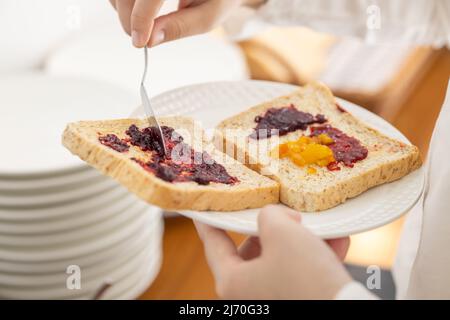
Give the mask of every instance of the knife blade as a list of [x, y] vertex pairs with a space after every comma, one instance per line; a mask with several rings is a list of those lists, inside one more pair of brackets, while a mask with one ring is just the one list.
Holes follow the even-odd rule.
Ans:
[[145, 82], [147, 74], [148, 66], [148, 49], [146, 45], [144, 48], [144, 59], [145, 63], [144, 68], [144, 73], [143, 73], [140, 85], [140, 94], [143, 107], [144, 111], [149, 127], [156, 127], [158, 141], [162, 147], [165, 156], [167, 155], [167, 151], [162, 130], [156, 117], [153, 109], [150, 102], [145, 86]]

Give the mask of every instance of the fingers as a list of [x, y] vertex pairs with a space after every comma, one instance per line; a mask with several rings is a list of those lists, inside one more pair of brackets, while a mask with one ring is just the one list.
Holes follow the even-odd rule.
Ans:
[[109, 1], [114, 8], [115, 10], [116, 8], [116, 0], [109, 0]]
[[144, 47], [147, 43], [149, 41], [155, 19], [162, 5], [162, 0], [136, 0], [134, 7], [131, 13], [131, 33], [132, 37], [133, 45], [139, 48]]
[[[203, 242], [206, 257], [211, 270], [215, 278], [216, 290], [219, 296], [223, 298], [241, 298], [246, 297], [245, 290], [254, 287], [252, 284], [253, 279], [249, 276], [255, 273], [253, 262], [239, 263], [243, 261], [239, 256], [236, 247], [234, 243], [225, 231], [214, 228], [195, 221], [194, 222], [199, 235]], [[249, 246], [255, 245], [250, 239]]]
[[[154, 46], [166, 42], [206, 32], [210, 30], [214, 21], [213, 15], [208, 15], [209, 10], [214, 10], [214, 8], [210, 8], [210, 1], [190, 7], [188, 6], [181, 10], [159, 17], [155, 21], [154, 29], [148, 46]], [[185, 5], [189, 5], [189, 1], [185, 1]]]
[[284, 206], [278, 205], [268, 205], [261, 210], [258, 216], [258, 223], [259, 231], [261, 235], [269, 232], [275, 227], [277, 227], [294, 222], [301, 223], [301, 217], [300, 213], [293, 210]]
[[240, 257], [244, 260], [251, 260], [260, 256], [261, 252], [261, 247], [260, 243], [259, 238], [255, 237], [248, 237], [240, 246], [238, 250], [238, 253]]
[[221, 280], [228, 271], [229, 268], [235, 263], [240, 261], [235, 244], [225, 231], [214, 228], [198, 222], [194, 221], [197, 230], [200, 237], [203, 242], [206, 258], [217, 282]]
[[178, 8], [179, 10], [187, 7], [191, 5], [196, 1], [194, 0], [179, 0]]
[[135, 0], [116, 0], [116, 8], [122, 27], [127, 34], [131, 35], [131, 24], [130, 26], [131, 17], [130, 19], [131, 14], [134, 4]]
[[343, 238], [327, 240], [326, 241], [329, 246], [334, 252], [342, 262], [345, 258], [347, 253], [350, 245], [350, 238], [348, 237], [344, 237], [346, 238]]
[[270, 251], [270, 247], [276, 249], [277, 245], [279, 245], [276, 240], [286, 236], [291, 237], [287, 234], [293, 232], [294, 236], [299, 232], [298, 228], [301, 220], [301, 215], [297, 212], [284, 206], [278, 205], [270, 205], [263, 208], [258, 215], [258, 226], [261, 245], [264, 252]]

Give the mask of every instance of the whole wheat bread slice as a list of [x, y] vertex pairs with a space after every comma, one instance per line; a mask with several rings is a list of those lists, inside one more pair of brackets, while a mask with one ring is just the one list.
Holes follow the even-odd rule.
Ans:
[[131, 145], [127, 152], [119, 152], [99, 142], [99, 137], [109, 134], [115, 134], [119, 139], [127, 138], [126, 131], [133, 123], [140, 128], [147, 127], [147, 122], [140, 119], [129, 119], [102, 121], [91, 121], [72, 123], [67, 126], [63, 135], [63, 145], [73, 153], [101, 172], [115, 179], [139, 197], [147, 202], [168, 210], [205, 210], [230, 211], [261, 207], [279, 201], [279, 185], [274, 181], [260, 175], [219, 151], [214, 149], [211, 143], [208, 143], [204, 137], [203, 130], [194, 123], [192, 119], [183, 117], [169, 117], [159, 119], [161, 124], [175, 129], [195, 151], [205, 150], [217, 163], [222, 164], [230, 175], [238, 178], [239, 182], [232, 185], [219, 183], [211, 183], [207, 185], [201, 185], [191, 181], [187, 182], [168, 182], [157, 177], [153, 173], [146, 170], [138, 163], [130, 158], [140, 159], [144, 161], [150, 158], [149, 152], [144, 152], [138, 147]]
[[[285, 204], [295, 209], [305, 211], [321, 211], [335, 206], [349, 199], [358, 195], [372, 187], [401, 178], [421, 166], [421, 159], [417, 148], [392, 139], [369, 127], [338, 106], [330, 90], [322, 84], [314, 83], [300, 88], [291, 94], [253, 107], [246, 111], [221, 122], [216, 129], [215, 138], [216, 147], [241, 161], [254, 170], [270, 177], [280, 183], [280, 201]], [[310, 134], [310, 129], [291, 132], [284, 136], [273, 136], [268, 139], [255, 140], [248, 137], [256, 126], [255, 117], [263, 115], [270, 108], [286, 107], [292, 104], [301, 111], [310, 113], [314, 115], [321, 114], [325, 116], [329, 124], [348, 135], [357, 139], [368, 149], [368, 155], [366, 159], [356, 162], [353, 168], [342, 166], [340, 171], [331, 171], [324, 167], [316, 167], [317, 173], [313, 174], [307, 173], [307, 167], [300, 167], [296, 165], [289, 159], [274, 159], [270, 157], [268, 148], [272, 148], [280, 143], [297, 139], [302, 135]]]

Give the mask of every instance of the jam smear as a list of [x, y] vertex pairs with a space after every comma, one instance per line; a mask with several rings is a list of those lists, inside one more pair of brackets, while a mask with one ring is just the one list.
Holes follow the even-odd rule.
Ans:
[[114, 134], [108, 134], [104, 136], [100, 136], [99, 139], [100, 143], [111, 148], [116, 151], [121, 153], [129, 151], [129, 147], [130, 147], [126, 141], [122, 140], [119, 138]]
[[230, 176], [224, 167], [211, 158], [208, 153], [194, 151], [190, 146], [183, 142], [183, 137], [177, 133], [174, 129], [166, 126], [161, 127], [165, 144], [167, 149], [167, 155], [165, 155], [161, 146], [158, 141], [156, 127], [151, 127], [140, 130], [137, 126], [133, 125], [125, 133], [129, 135], [131, 144], [138, 147], [145, 152], [152, 152], [152, 156], [150, 161], [144, 161], [135, 158], [131, 158], [146, 170], [153, 173], [159, 178], [168, 182], [187, 182], [192, 181], [202, 185], [207, 185], [212, 182], [226, 184], [234, 184], [240, 181], [235, 177]]
[[289, 107], [269, 108], [263, 116], [258, 116], [254, 119], [257, 124], [255, 130], [249, 137], [253, 139], [260, 139], [269, 138], [273, 135], [278, 134], [280, 137], [296, 130], [306, 130], [309, 125], [314, 124], [322, 124], [327, 121], [324, 115], [319, 114], [315, 116], [309, 113], [304, 112], [297, 110], [292, 103]]
[[311, 136], [317, 136], [321, 134], [325, 134], [335, 141], [327, 146], [333, 151], [334, 157], [336, 161], [331, 163], [327, 166], [329, 170], [333, 171], [340, 170], [338, 163], [342, 163], [346, 166], [352, 168], [355, 162], [362, 160], [366, 158], [368, 154], [368, 149], [365, 147], [356, 139], [347, 135], [338, 129], [334, 128], [329, 125], [311, 127]]
[[333, 162], [332, 162], [327, 165], [327, 169], [331, 171], [338, 171], [342, 169], [339, 167], [339, 163], [335, 161]]
[[[135, 146], [139, 147], [143, 152], [150, 151], [155, 151], [158, 155], [163, 156], [164, 154], [164, 147], [160, 144], [159, 137], [159, 133], [157, 127], [149, 127], [145, 128], [141, 131], [136, 125], [131, 125], [126, 133], [130, 138], [130, 143]], [[168, 144], [172, 144], [177, 143], [182, 141], [182, 137], [174, 133], [174, 129], [166, 126], [161, 126], [161, 129], [166, 146], [167, 149], [170, 150]]]

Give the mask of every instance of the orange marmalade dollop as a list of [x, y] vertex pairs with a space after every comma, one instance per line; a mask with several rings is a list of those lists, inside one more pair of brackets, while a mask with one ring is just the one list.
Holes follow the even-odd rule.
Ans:
[[[277, 158], [288, 158], [296, 165], [301, 167], [315, 165], [321, 167], [325, 167], [336, 161], [334, 157], [333, 152], [328, 145], [333, 144], [335, 141], [326, 134], [321, 134], [312, 137], [304, 136], [301, 137], [297, 140], [293, 141], [289, 141], [280, 145], [271, 151], [271, 156]], [[310, 175], [315, 173], [318, 171], [313, 167], [308, 167], [307, 171]]]

